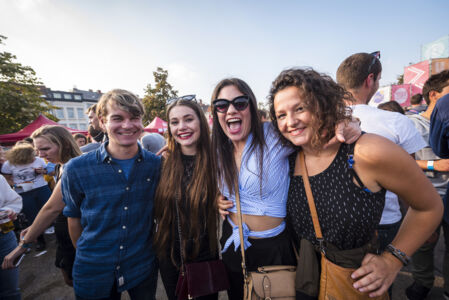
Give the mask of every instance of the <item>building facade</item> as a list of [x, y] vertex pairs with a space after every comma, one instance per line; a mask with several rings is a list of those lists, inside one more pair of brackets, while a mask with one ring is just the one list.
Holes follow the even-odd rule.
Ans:
[[54, 110], [51, 113], [59, 119], [59, 124], [75, 129], [82, 130], [87, 130], [88, 124], [88, 119], [86, 113], [87, 108], [97, 103], [102, 94], [101, 91], [81, 90], [75, 88], [70, 91], [51, 90], [50, 88], [42, 87], [42, 97], [52, 105], [59, 108]]

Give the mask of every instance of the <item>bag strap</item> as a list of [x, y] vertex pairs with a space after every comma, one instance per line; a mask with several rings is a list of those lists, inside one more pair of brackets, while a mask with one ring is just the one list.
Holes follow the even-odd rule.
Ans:
[[310, 211], [317, 240], [320, 242], [320, 247], [322, 251], [322, 244], [324, 240], [319, 222], [318, 216], [310, 184], [307, 169], [305, 162], [305, 156], [303, 151], [298, 153], [300, 161], [300, 168], [307, 198]]
[[242, 269], [245, 282], [246, 282], [247, 278], [247, 271], [245, 257], [244, 241], [243, 236], [243, 224], [241, 210], [240, 197], [239, 193], [238, 176], [235, 182], [234, 187], [235, 193], [235, 197], [237, 209], [239, 232], [240, 244], [242, 260]]
[[183, 255], [184, 252], [182, 240], [181, 228], [179, 215], [178, 202], [180, 198], [179, 191], [176, 194], [175, 204], [176, 212], [177, 228], [180, 246], [180, 250], [181, 268], [181, 272], [184, 276], [185, 269]]

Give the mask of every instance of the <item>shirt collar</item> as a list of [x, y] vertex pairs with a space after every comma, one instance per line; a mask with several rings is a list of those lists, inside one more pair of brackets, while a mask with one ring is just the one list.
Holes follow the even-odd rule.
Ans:
[[[107, 144], [108, 146], [109, 141], [107, 141], [103, 143], [97, 151], [97, 157], [100, 163], [101, 162], [110, 162], [112, 159], [112, 157], [108, 152], [106, 148]], [[143, 151], [141, 146], [138, 142], [138, 152], [136, 160], [138, 162], [140, 162], [145, 160], [145, 156], [143, 155]]]

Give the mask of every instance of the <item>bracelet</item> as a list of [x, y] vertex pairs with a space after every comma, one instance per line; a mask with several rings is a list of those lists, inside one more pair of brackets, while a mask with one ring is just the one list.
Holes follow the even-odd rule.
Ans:
[[434, 161], [432, 160], [428, 160], [427, 163], [427, 169], [433, 171], [434, 169]]
[[386, 248], [385, 250], [389, 252], [399, 260], [401, 261], [404, 266], [408, 265], [409, 261], [410, 263], [411, 258], [402, 251], [391, 244], [389, 244]]

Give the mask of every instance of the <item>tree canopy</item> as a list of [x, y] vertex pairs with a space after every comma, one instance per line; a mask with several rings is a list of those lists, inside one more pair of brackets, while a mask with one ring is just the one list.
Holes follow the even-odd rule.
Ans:
[[[16, 61], [16, 56], [8, 52], [0, 52], [0, 105], [2, 113], [0, 120], [0, 133], [3, 134], [18, 131], [36, 119], [41, 113], [57, 122], [57, 119], [49, 113], [50, 109], [56, 108], [43, 99], [39, 87], [41, 83], [36, 76], [35, 72], [31, 67], [22, 65]], [[3, 45], [3, 41], [7, 37], [0, 35], [0, 45]]]
[[143, 121], [145, 125], [146, 124], [157, 116], [165, 120], [166, 114], [167, 100], [177, 97], [178, 91], [173, 89], [173, 86], [167, 82], [168, 75], [168, 71], [167, 71], [159, 67], [153, 73], [155, 85], [148, 84], [145, 90], [145, 95], [143, 99], [143, 104], [145, 109], [145, 113]]

